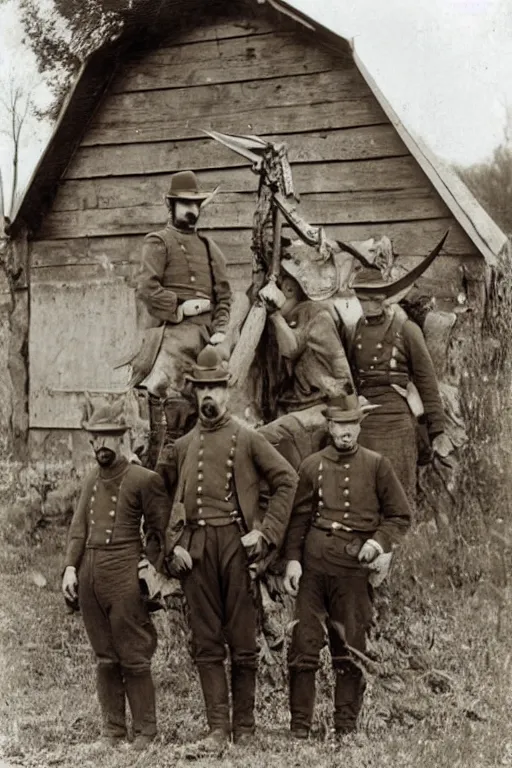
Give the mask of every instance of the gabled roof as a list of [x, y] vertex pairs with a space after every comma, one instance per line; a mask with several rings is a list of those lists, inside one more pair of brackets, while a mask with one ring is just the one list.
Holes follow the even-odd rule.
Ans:
[[[136, 25], [127, 24], [123, 33], [117, 40], [108, 43], [93, 53], [84, 63], [73, 87], [63, 105], [53, 133], [21, 200], [9, 230], [12, 237], [24, 226], [37, 231], [42, 215], [53, 199], [60, 179], [85, 133], [88, 121], [99, 103], [127, 49], [141, 34], [140, 18]], [[489, 265], [495, 266], [507, 247], [508, 239], [454, 171], [430, 152], [423, 142], [406, 128], [375, 82], [358, 55], [353, 41], [343, 38], [283, 0], [241, 0], [240, 6], [266, 5], [276, 13], [286, 17], [318, 37], [322, 44], [351, 55], [359, 71], [403, 141], [456, 219]], [[167, 0], [166, 16], [178, 21], [185, 8], [190, 14], [192, 4], [201, 7], [201, 0]], [[154, 16], [146, 27], [148, 33], [159, 27]], [[220, 0], [209, 0], [208, 9], [225, 6]]]

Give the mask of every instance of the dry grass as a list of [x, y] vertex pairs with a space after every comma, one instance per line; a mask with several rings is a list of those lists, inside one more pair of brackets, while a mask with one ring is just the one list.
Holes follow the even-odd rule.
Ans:
[[[429, 522], [411, 536], [396, 567], [391, 585], [377, 598], [378, 622], [369, 647], [367, 696], [359, 733], [340, 747], [334, 744], [331, 733], [331, 676], [326, 654], [320, 675], [314, 738], [306, 744], [291, 741], [287, 735], [288, 716], [284, 658], [277, 658], [273, 685], [262, 669], [258, 695], [258, 734], [253, 751], [231, 748], [221, 760], [198, 760], [195, 764], [252, 767], [314, 765], [320, 768], [340, 765], [340, 760], [353, 768], [431, 766], [438, 768], [512, 766], [512, 738], [510, 734], [512, 626], [506, 607], [511, 595], [504, 577], [508, 569], [509, 548], [502, 538], [491, 537], [474, 555], [495, 565], [476, 580], [470, 575], [465, 584], [455, 587], [446, 566], [453, 542], [441, 540], [435, 526]], [[0, 752], [8, 766], [103, 766], [110, 768], [135, 765], [169, 767], [188, 763], [180, 758], [180, 746], [202, 734], [205, 724], [198, 680], [188, 655], [186, 631], [180, 611], [155, 616], [160, 640], [154, 664], [157, 689], [160, 735], [157, 744], [140, 757], [91, 745], [99, 732], [99, 716], [93, 685], [93, 658], [79, 617], [66, 614], [59, 592], [60, 560], [65, 530], [46, 529], [34, 544], [27, 536], [11, 544], [4, 538], [1, 557], [0, 630], [2, 647]], [[39, 572], [48, 579], [45, 587], [37, 586], [33, 576]]]

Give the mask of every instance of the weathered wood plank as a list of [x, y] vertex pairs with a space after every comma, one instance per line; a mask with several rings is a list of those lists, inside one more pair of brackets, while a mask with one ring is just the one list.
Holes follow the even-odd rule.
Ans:
[[204, 128], [227, 133], [251, 133], [259, 135], [266, 133], [277, 135], [314, 130], [326, 131], [349, 127], [382, 124], [386, 119], [382, 110], [373, 98], [362, 98], [323, 103], [285, 106], [261, 106], [248, 110], [232, 108], [226, 104], [226, 112], [219, 115], [207, 113], [200, 117], [183, 119], [179, 110], [170, 110], [166, 117], [160, 113], [149, 115], [144, 123], [132, 123], [129, 112], [122, 118], [105, 125], [89, 127], [81, 146], [92, 146], [104, 144], [116, 144], [202, 138]]
[[[358, 241], [386, 235], [391, 239], [395, 253], [401, 256], [422, 257], [428, 253], [450, 226], [450, 233], [443, 250], [447, 256], [464, 258], [466, 254], [476, 253], [474, 246], [461, 228], [450, 218], [432, 220], [331, 226], [327, 228], [328, 236], [346, 241]], [[141, 253], [143, 235], [33, 241], [30, 245], [30, 257], [33, 270], [42, 267], [55, 267], [94, 264], [102, 265], [105, 273], [110, 272], [118, 262], [137, 264]], [[217, 230], [202, 230], [214, 238], [223, 251], [228, 263], [251, 263], [250, 245], [251, 230]]]
[[[248, 170], [248, 165], [243, 158], [209, 138], [191, 140], [134, 144], [83, 146], [78, 150], [65, 174], [65, 179], [72, 179], [171, 172], [191, 168], [201, 170], [242, 166]], [[400, 156], [409, 154], [391, 124], [349, 128], [334, 131], [263, 137], [288, 143], [290, 163], [308, 163], [367, 159]]]
[[[298, 130], [374, 123], [378, 115], [378, 122], [385, 122], [382, 111], [356, 69], [352, 69], [234, 83], [226, 83], [186, 88], [136, 92], [124, 94], [111, 94], [94, 116], [83, 144], [114, 143], [123, 135], [147, 141], [201, 136], [201, 128], [215, 127], [232, 132], [256, 131], [253, 124], [258, 125], [257, 133], [289, 132]], [[332, 104], [337, 104], [337, 109], [348, 114], [331, 126], [324, 125], [326, 114], [332, 116]], [[307, 113], [307, 120], [302, 119], [303, 125], [295, 126], [292, 112]], [[279, 128], [275, 127], [277, 116], [285, 114], [288, 123]], [[354, 112], [360, 115], [359, 122], [355, 122]], [[367, 113], [370, 122], [361, 121]]]
[[[425, 185], [425, 177], [411, 156], [376, 160], [321, 164], [294, 165], [293, 174], [296, 188], [301, 194], [373, 190], [416, 188]], [[116, 177], [88, 180], [68, 180], [61, 185], [54, 202], [53, 210], [60, 211], [90, 208], [111, 208], [141, 205], [156, 205], [163, 202], [169, 187], [169, 175], [153, 175]], [[212, 189], [219, 183], [223, 194], [256, 192], [259, 180], [248, 167], [233, 169], [202, 172], [199, 179], [201, 186], [206, 189]]]
[[341, 57], [335, 57], [323, 48], [298, 42], [294, 34], [271, 33], [266, 35], [240, 37], [226, 40], [220, 39], [188, 45], [175, 45], [171, 47], [162, 47], [132, 60], [119, 79], [113, 83], [112, 92], [117, 93], [168, 88], [188, 87], [218, 83], [274, 78], [278, 74], [287, 76], [328, 71], [341, 66], [348, 67], [349, 63]]
[[204, 22], [198, 25], [194, 24], [193, 28], [179, 32], [178, 38], [174, 30], [168, 41], [163, 44], [172, 44], [178, 39], [180, 44], [193, 44], [199, 42], [221, 40], [242, 37], [249, 35], [267, 34], [276, 30], [269, 21], [261, 16], [253, 18], [248, 18], [248, 16], [226, 20], [212, 20]]
[[[450, 216], [448, 209], [435, 192], [428, 188], [420, 189], [303, 195], [301, 203], [300, 212], [310, 223], [338, 224], [425, 219]], [[138, 205], [111, 209], [91, 209], [76, 211], [52, 211], [41, 226], [40, 235], [44, 239], [145, 233], [162, 225], [164, 211], [162, 205], [150, 205], [143, 207]], [[255, 195], [246, 194], [234, 195], [219, 195], [204, 210], [202, 217], [203, 226], [213, 229], [218, 222], [228, 228], [251, 228], [256, 200]]]

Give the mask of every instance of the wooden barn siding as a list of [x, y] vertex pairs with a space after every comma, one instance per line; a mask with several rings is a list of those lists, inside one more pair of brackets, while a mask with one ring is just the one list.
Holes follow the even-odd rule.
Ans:
[[288, 143], [296, 186], [301, 195], [300, 212], [312, 223], [325, 225], [331, 236], [352, 241], [387, 234], [405, 264], [412, 264], [429, 251], [449, 225], [452, 229], [445, 257], [424, 283], [450, 302], [462, 288], [462, 267], [475, 250], [401, 141], [350, 60], [333, 54], [295, 34], [272, 29], [265, 20], [238, 22], [200, 28], [149, 53], [135, 55], [113, 83], [68, 168], [52, 208], [31, 246], [32, 283], [30, 424], [34, 428], [77, 428], [80, 420], [80, 390], [87, 388], [121, 388], [126, 382], [127, 370], [112, 371], [113, 362], [127, 352], [135, 332], [132, 292], [129, 283], [139, 256], [143, 235], [165, 223], [163, 199], [172, 172], [187, 168], [196, 169], [205, 188], [221, 184], [221, 191], [203, 213], [201, 224], [225, 251], [234, 290], [244, 290], [250, 279], [250, 235], [258, 180], [243, 159], [203, 135], [204, 128], [237, 133], [255, 133]]

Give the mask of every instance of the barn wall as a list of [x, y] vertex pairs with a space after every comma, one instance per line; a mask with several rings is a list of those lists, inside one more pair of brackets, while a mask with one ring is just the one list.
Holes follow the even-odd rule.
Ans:
[[204, 211], [200, 223], [225, 251], [234, 290], [245, 289], [250, 279], [250, 236], [258, 180], [241, 158], [203, 135], [204, 127], [232, 133], [255, 133], [288, 142], [296, 186], [301, 195], [300, 213], [311, 223], [325, 225], [329, 235], [352, 241], [386, 233], [392, 239], [395, 253], [409, 265], [428, 252], [448, 227], [452, 228], [443, 259], [425, 282], [448, 307], [464, 288], [463, 269], [473, 261], [478, 272], [481, 259], [398, 136], [350, 59], [325, 50], [314, 37], [270, 25], [263, 17], [205, 25], [159, 45], [154, 51], [135, 53], [113, 81], [66, 172], [51, 211], [31, 245], [30, 422], [32, 428], [77, 428], [80, 420], [80, 394], [85, 388], [119, 390], [127, 383], [127, 369], [113, 371], [113, 364], [129, 350], [135, 331], [133, 292], [128, 282], [138, 259], [144, 234], [165, 224], [164, 196], [171, 172], [192, 167], [205, 188], [220, 184], [222, 190]]

